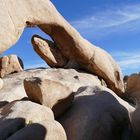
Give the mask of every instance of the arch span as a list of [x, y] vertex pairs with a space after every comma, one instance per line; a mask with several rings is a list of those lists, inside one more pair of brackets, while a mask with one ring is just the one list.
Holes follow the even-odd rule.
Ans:
[[[82, 37], [66, 20], [62, 17], [51, 2], [50, 0], [23, 0], [17, 1], [7, 0], [3, 0], [0, 4], [1, 9], [0, 16], [1, 20], [0, 25], [1, 32], [0, 35], [0, 52], [3, 52], [17, 42], [23, 31], [26, 26], [37, 26], [43, 31], [50, 36], [64, 57], [69, 60], [74, 60], [78, 63], [86, 70], [97, 75], [105, 80], [109, 88], [116, 92], [120, 97], [124, 91], [123, 79], [122, 78], [122, 73], [119, 67], [112, 57], [105, 51], [93, 45]], [[116, 72], [119, 75], [116, 77]], [[117, 78], [119, 76], [119, 79]]]

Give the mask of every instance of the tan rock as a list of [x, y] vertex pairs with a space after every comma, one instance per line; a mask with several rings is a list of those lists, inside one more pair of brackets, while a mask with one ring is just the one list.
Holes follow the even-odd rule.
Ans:
[[7, 139], [8, 140], [26, 140], [24, 139], [33, 140], [66, 140], [66, 135], [63, 128], [59, 123], [54, 120], [54, 117], [52, 111], [48, 108], [40, 105], [29, 101], [17, 101], [10, 103], [2, 108], [1, 107], [0, 114], [0, 139], [3, 140]]
[[47, 62], [49, 66], [54, 67], [64, 67], [67, 63], [67, 59], [63, 56], [58, 48], [58, 46], [57, 48], [53, 42], [48, 40], [43, 40], [45, 39], [38, 37], [40, 36], [34, 36], [34, 39], [32, 40], [34, 48], [34, 50], [38, 53], [41, 58]]
[[27, 75], [24, 74], [24, 70], [23, 72], [12, 74], [5, 77], [3, 79], [4, 84], [2, 89], [0, 91], [0, 107], [4, 105], [9, 102], [16, 100], [19, 100], [25, 97], [27, 97], [23, 84], [23, 79], [26, 77], [23, 77]]
[[2, 89], [0, 91], [0, 104], [5, 105], [5, 103], [10, 102], [15, 100], [19, 100], [27, 96], [24, 88], [23, 81], [25, 78], [36, 77], [37, 77], [50, 80], [51, 81], [55, 81], [64, 85], [69, 88], [72, 92], [76, 92], [77, 91], [79, 87], [83, 86], [100, 85], [101, 85], [101, 83], [97, 76], [96, 76], [82, 72], [77, 72], [76, 70], [72, 69], [58, 69], [52, 68], [54, 69], [36, 69], [24, 71], [10, 75], [9, 75], [3, 79], [4, 83], [4, 85]]
[[125, 82], [126, 84], [126, 92], [127, 98], [131, 101], [135, 103], [139, 103], [140, 101], [140, 74], [133, 74], [129, 76], [128, 76]]
[[53, 5], [50, 0], [27, 0], [29, 1], [22, 0], [13, 2], [12, 0], [6, 0], [1, 2], [0, 7], [1, 7], [0, 18], [1, 19], [0, 26], [1, 33], [0, 34], [0, 53], [4, 51], [10, 47], [17, 42], [23, 31], [26, 26], [32, 26], [36, 25], [53, 38], [54, 41], [57, 45], [63, 56], [70, 60], [75, 60], [87, 70], [99, 76], [104, 79], [108, 86], [110, 88], [118, 94], [118, 95], [123, 96], [124, 88], [121, 70], [112, 57], [108, 53], [101, 49], [93, 45], [83, 38], [81, 36], [59, 13]]
[[2, 79], [0, 77], [0, 91], [2, 89], [4, 84]]
[[74, 98], [74, 93], [67, 87], [59, 82], [54, 81], [46, 79], [38, 78], [39, 77], [35, 77], [33, 78], [28, 78], [24, 80], [24, 87], [28, 97], [29, 97], [30, 100], [35, 102], [46, 106], [52, 109], [54, 113], [55, 117], [57, 117], [66, 111], [66, 109], [68, 109], [72, 102]]
[[[129, 133], [130, 119], [130, 114], [134, 112], [135, 108], [134, 108], [126, 102], [117, 96], [115, 93], [108, 89], [102, 86], [97, 85], [99, 86], [86, 87], [82, 87], [77, 91], [75, 99], [72, 106], [63, 116], [59, 118], [59, 122], [61, 123], [65, 130], [68, 138], [68, 140], [114, 140], [125, 139], [129, 139], [129, 135], [132, 135]], [[128, 138], [127, 136], [128, 133]]]
[[23, 63], [21, 59], [15, 55], [8, 55], [10, 56], [5, 56], [1, 58], [0, 59], [0, 77], [3, 77], [8, 75], [9, 74], [10, 74], [23, 71]]
[[[72, 56], [73, 54], [73, 53], [67, 57], [68, 61], [67, 62], [65, 57], [63, 57], [63, 60], [59, 55], [59, 59], [57, 53], [53, 53], [52, 51], [47, 50], [48, 46], [49, 45], [48, 40], [42, 39], [42, 38], [38, 36], [34, 36], [32, 39], [32, 43], [34, 47], [37, 50], [35, 50], [48, 64], [52, 67], [56, 66], [57, 67], [62, 67], [62, 65], [60, 65], [57, 63], [49, 63], [54, 60], [53, 59], [51, 56], [52, 56], [55, 58], [57, 57], [59, 61], [61, 58], [61, 62], [66, 62], [68, 63], [63, 63], [63, 67], [70, 68], [75, 68], [84, 69], [87, 71], [97, 74], [99, 77], [104, 79], [107, 84], [107, 86], [116, 92], [121, 96], [121, 92], [114, 87], [117, 85], [119, 86], [117, 88], [121, 87], [120, 91], [122, 88], [124, 92], [124, 87], [122, 79], [122, 73], [120, 76], [121, 71], [119, 67], [109, 54], [99, 48], [91, 48], [91, 50], [90, 51], [94, 53], [93, 57], [90, 59], [86, 65], [79, 61], [78, 61], [77, 57]], [[110, 83], [112, 82], [108, 79], [114, 79], [115, 83], [113, 84]], [[62, 57], [64, 55], [63, 50], [58, 51], [62, 53]], [[55, 49], [53, 48], [51, 49], [55, 51]], [[101, 58], [103, 58], [104, 58], [104, 60], [102, 59], [101, 61]], [[98, 56], [102, 56], [100, 59], [100, 57]], [[46, 56], [43, 55], [46, 54]], [[50, 57], [49, 58], [49, 59], [46, 58]], [[102, 70], [102, 72], [99, 71]], [[44, 49], [45, 48], [47, 49]], [[75, 66], [76, 65], [78, 66]], [[118, 70], [120, 71], [117, 71]], [[119, 82], [120, 81], [122, 82]]]

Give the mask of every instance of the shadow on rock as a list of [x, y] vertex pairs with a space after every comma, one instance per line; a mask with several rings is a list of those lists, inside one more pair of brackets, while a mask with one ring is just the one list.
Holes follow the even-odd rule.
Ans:
[[36, 123], [29, 122], [28, 125], [25, 121], [25, 119], [21, 118], [16, 118], [14, 119], [0, 119], [0, 140], [20, 140], [18, 139], [23, 140], [45, 140], [46, 132], [47, 134], [45, 127], [40, 124]]
[[1, 108], [10, 102], [6, 101], [0, 101], [0, 108]]
[[135, 138], [131, 140], [139, 140], [140, 138], [140, 109], [139, 104], [136, 109], [131, 115], [132, 126], [134, 133]]
[[116, 98], [111, 92], [102, 90], [98, 87], [82, 87], [77, 91], [74, 103], [70, 110], [68, 110], [66, 114], [57, 120], [59, 120], [59, 121], [63, 126], [67, 134], [68, 140], [129, 140], [131, 136], [129, 113], [126, 107], [125, 107], [121, 104], [120, 103], [118, 99], [122, 101], [124, 101], [119, 98]]

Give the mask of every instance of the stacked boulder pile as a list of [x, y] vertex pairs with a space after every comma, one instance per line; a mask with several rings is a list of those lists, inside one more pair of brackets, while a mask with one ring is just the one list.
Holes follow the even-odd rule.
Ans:
[[10, 0], [8, 1], [2, 1], [0, 17], [2, 20], [0, 23], [1, 34], [0, 32], [0, 52], [3, 52], [16, 43], [26, 26], [38, 26], [43, 31], [51, 37], [53, 41], [48, 40], [36, 35], [33, 36], [31, 41], [34, 49], [37, 53], [51, 68], [43, 68], [24, 70], [23, 61], [16, 55], [5, 56], [0, 59], [0, 124], [0, 140], [134, 140], [139, 139], [140, 130], [139, 123], [140, 122], [139, 115], [140, 109], [132, 104], [123, 99], [127, 99], [128, 92], [125, 92], [125, 86], [131, 94], [134, 90], [129, 90], [129, 79], [124, 86], [123, 76], [120, 68], [110, 54], [100, 48], [93, 45], [82, 37], [59, 13], [53, 5], [50, 0], [34, 0], [23, 1], [25, 0], [15, 1]]

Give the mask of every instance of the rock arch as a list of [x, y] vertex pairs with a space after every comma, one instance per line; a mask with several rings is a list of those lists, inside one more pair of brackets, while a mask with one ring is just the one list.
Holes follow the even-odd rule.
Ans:
[[[23, 31], [26, 26], [37, 26], [43, 31], [50, 36], [64, 57], [69, 60], [75, 60], [79, 64], [86, 70], [97, 75], [105, 80], [109, 88], [116, 92], [118, 95], [123, 96], [124, 88], [122, 76], [122, 73], [119, 67], [112, 57], [108, 53], [101, 49], [93, 45], [82, 37], [66, 20], [62, 17], [51, 2], [50, 0], [20, 0], [16, 1], [8, 0], [3, 0], [0, 4], [1, 9], [0, 16], [1, 21], [0, 24], [0, 53], [1, 53], [13, 45], [20, 37]], [[116, 73], [118, 73], [117, 78]]]

